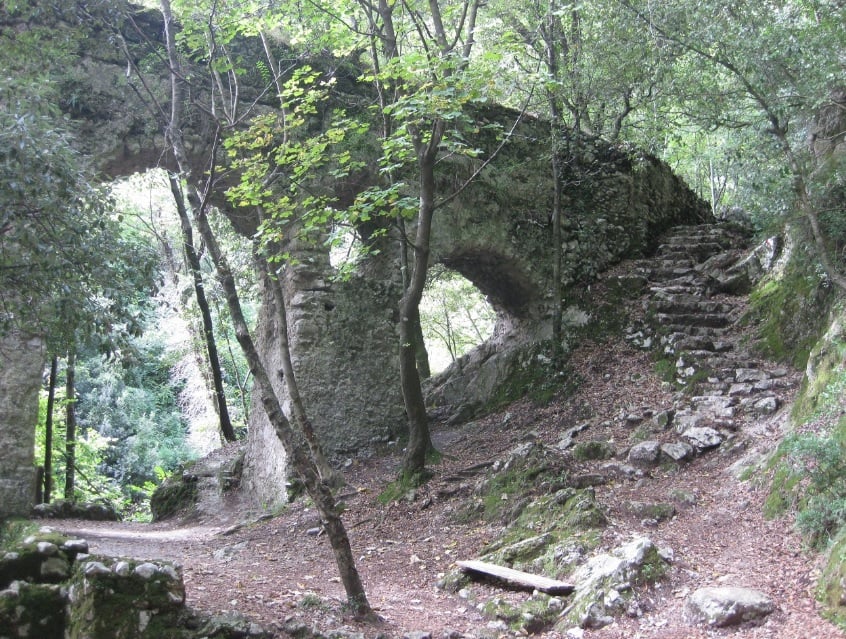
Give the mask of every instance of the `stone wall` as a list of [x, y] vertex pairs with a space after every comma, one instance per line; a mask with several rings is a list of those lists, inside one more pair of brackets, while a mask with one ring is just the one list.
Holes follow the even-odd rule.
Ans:
[[12, 333], [0, 339], [0, 520], [10, 516], [28, 515], [35, 501], [36, 472], [34, 462], [35, 428], [38, 416], [38, 396], [45, 357], [43, 340], [39, 337], [25, 336], [18, 333]]

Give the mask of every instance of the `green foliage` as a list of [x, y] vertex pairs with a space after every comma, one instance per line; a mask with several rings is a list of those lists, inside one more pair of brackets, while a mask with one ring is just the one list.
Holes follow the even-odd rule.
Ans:
[[[239, 183], [227, 190], [227, 198], [236, 207], [259, 207], [264, 218], [257, 234], [260, 245], [273, 263], [286, 259], [277, 251], [291, 232], [291, 222], [295, 220], [300, 238], [325, 239], [327, 229], [335, 225], [368, 222], [376, 207], [393, 208], [397, 200], [382, 194], [382, 199], [366, 199], [349, 219], [338, 212], [338, 194], [319, 184], [325, 175], [339, 181], [364, 168], [364, 161], [356, 156], [356, 146], [369, 127], [367, 123], [347, 116], [342, 109], [327, 109], [327, 102], [335, 81], [308, 66], [301, 66], [283, 85], [280, 111], [254, 118], [249, 129], [234, 132], [223, 142], [232, 165], [239, 173]], [[337, 241], [340, 235], [329, 235], [330, 240]]]
[[828, 608], [824, 615], [846, 631], [846, 527], [843, 527], [829, 548], [823, 570], [818, 581], [817, 594], [819, 599]]
[[[149, 334], [132, 340], [132, 360], [107, 359], [95, 352], [79, 358], [76, 365], [78, 434], [75, 457], [77, 476], [75, 499], [81, 501], [105, 500], [126, 516], [148, 518], [148, 501], [157, 484], [193, 455], [186, 442], [187, 429], [180, 412], [170, 371], [172, 360], [165, 355], [161, 337]], [[65, 405], [64, 388], [61, 384], [57, 391], [53, 420], [53, 476], [54, 496], [63, 484], [66, 466], [65, 453]], [[36, 436], [35, 459], [44, 460], [46, 391], [42, 395]]]
[[675, 360], [663, 358], [654, 362], [654, 370], [656, 374], [662, 381], [675, 384], [676, 378], [676, 369]]
[[[61, 82], [76, 65], [75, 60], [87, 27], [79, 25], [69, 4], [48, 9], [40, 2], [20, 1], [0, 8], [0, 64], [5, 71], [0, 81], [0, 94], [9, 97], [0, 102], [0, 286], [0, 332], [15, 327], [46, 334], [54, 350], [64, 350], [79, 337], [94, 342], [103, 352], [114, 352], [126, 336], [138, 334], [138, 318], [130, 311], [131, 300], [149, 290], [155, 261], [147, 246], [123, 234], [104, 191], [95, 186], [84, 159], [74, 150], [75, 140], [70, 124], [56, 108], [68, 98], [61, 93]], [[64, 20], [61, 38], [57, 38], [51, 20]]]
[[7, 550], [20, 543], [24, 539], [37, 531], [38, 526], [34, 521], [23, 519], [11, 519], [0, 522], [0, 550]]
[[496, 317], [495, 313], [472, 283], [453, 271], [435, 268], [430, 278], [420, 306], [420, 315], [422, 330], [426, 341], [433, 372], [439, 371], [491, 336]]
[[[95, 430], [86, 430], [77, 432], [75, 451], [76, 482], [73, 499], [82, 502], [102, 501], [111, 505], [119, 512], [129, 503], [117, 482], [102, 472], [102, 467], [111, 442]], [[62, 392], [57, 392], [55, 413], [53, 419], [53, 471], [52, 475], [53, 497], [59, 496], [63, 487], [66, 470], [66, 463], [64, 407], [67, 403]], [[40, 404], [41, 417], [36, 428], [35, 457], [37, 462], [44, 459], [45, 431], [43, 415], [46, 402], [46, 395], [42, 393]]]
[[794, 434], [785, 439], [779, 448], [782, 466], [778, 468], [768, 504], [772, 512], [779, 505], [787, 506], [790, 494], [798, 507], [795, 524], [813, 547], [824, 548], [846, 522], [846, 431], [846, 420], [842, 420], [835, 434], [828, 436], [812, 434]]

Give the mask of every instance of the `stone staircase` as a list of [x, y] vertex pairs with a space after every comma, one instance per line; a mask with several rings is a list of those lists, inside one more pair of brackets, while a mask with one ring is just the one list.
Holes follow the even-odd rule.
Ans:
[[[672, 370], [675, 384], [680, 388], [671, 420], [673, 429], [681, 440], [660, 446], [660, 451], [678, 461], [719, 445], [737, 431], [743, 422], [774, 413], [781, 406], [783, 394], [796, 385], [796, 376], [783, 367], [760, 359], [749, 352], [744, 343], [745, 327], [738, 325], [745, 309], [748, 292], [760, 276], [770, 268], [777, 256], [777, 243], [770, 239], [758, 248], [750, 248], [750, 234], [740, 226], [732, 224], [707, 224], [672, 228], [663, 238], [654, 256], [634, 263], [634, 277], [639, 278], [645, 293], [633, 314], [634, 320], [627, 333], [626, 340], [638, 347], [657, 351]], [[634, 452], [635, 461], [644, 454], [648, 457], [655, 448], [654, 443]]]

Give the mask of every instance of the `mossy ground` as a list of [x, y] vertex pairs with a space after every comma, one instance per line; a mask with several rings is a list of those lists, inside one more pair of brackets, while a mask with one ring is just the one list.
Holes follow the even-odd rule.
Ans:
[[755, 348], [773, 360], [787, 362], [800, 369], [805, 367], [810, 352], [823, 330], [827, 313], [819, 311], [829, 305], [831, 297], [829, 288], [813, 266], [810, 258], [797, 250], [790, 260], [780, 277], [766, 279], [750, 294], [750, 307], [742, 322], [755, 327]]
[[827, 553], [826, 563], [818, 583], [818, 597], [825, 605], [828, 611], [828, 617], [846, 631], [846, 528], [843, 528], [832, 544]]

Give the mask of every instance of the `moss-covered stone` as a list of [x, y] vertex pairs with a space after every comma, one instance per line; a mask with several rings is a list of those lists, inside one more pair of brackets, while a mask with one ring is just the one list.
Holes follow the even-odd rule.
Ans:
[[634, 594], [633, 590], [636, 586], [651, 583], [663, 577], [668, 567], [667, 561], [651, 540], [641, 537], [621, 546], [610, 553], [594, 556], [575, 571], [571, 577], [576, 587], [564, 616], [555, 628], [563, 632], [574, 626], [585, 628], [599, 628], [612, 623], [615, 616], [623, 613]]
[[104, 501], [86, 502], [78, 502], [71, 500], [57, 500], [47, 504], [37, 504], [32, 511], [32, 517], [60, 519], [74, 518], [95, 521], [117, 521], [119, 517], [117, 511], [113, 505]]
[[649, 502], [629, 501], [624, 506], [626, 511], [637, 517], [653, 520], [659, 522], [671, 519], [676, 513], [676, 509], [673, 504], [661, 502]]
[[14, 581], [8, 589], [0, 590], [0, 637], [11, 638], [64, 639], [65, 625], [65, 594], [60, 586], [56, 585], [35, 584], [21, 581]]
[[170, 563], [156, 563], [91, 557], [79, 566], [69, 588], [69, 615], [67, 639], [144, 639], [180, 637], [180, 634], [161, 634], [165, 629], [174, 627], [174, 618], [183, 609], [185, 596], [184, 585], [179, 570]]
[[832, 619], [846, 631], [846, 529], [842, 529], [828, 551], [824, 568], [818, 584], [818, 597], [825, 606]]
[[154, 492], [150, 500], [150, 506], [153, 522], [164, 520], [192, 507], [197, 503], [199, 496], [197, 478], [189, 473], [175, 474], [164, 481]]
[[42, 528], [33, 535], [8, 546], [8, 550], [0, 551], [0, 589], [6, 588], [14, 581], [20, 580], [37, 583], [60, 583], [69, 577], [72, 563], [80, 552], [87, 552], [87, 544], [80, 540], [73, 540], [48, 528]]
[[482, 612], [487, 618], [504, 621], [510, 630], [522, 634], [535, 634], [543, 631], [553, 624], [563, 606], [561, 600], [539, 593], [521, 601], [513, 601], [503, 597], [496, 597], [482, 604]]
[[800, 369], [805, 367], [810, 351], [823, 331], [827, 314], [825, 310], [831, 302], [831, 288], [820, 275], [815, 265], [816, 261], [799, 246], [788, 245], [784, 250], [788, 256], [782, 268], [776, 270], [773, 275], [763, 280], [751, 293], [749, 310], [744, 318], [744, 322], [755, 326], [756, 339], [755, 345], [764, 354], [773, 359], [788, 362]]
[[806, 374], [793, 409], [794, 418], [798, 421], [803, 421], [837, 399], [846, 389], [846, 368], [843, 363], [846, 359], [846, 326], [841, 312], [835, 315], [827, 330], [819, 339], [810, 351], [806, 368]]
[[616, 452], [614, 445], [608, 441], [592, 440], [591, 441], [579, 442], [573, 447], [572, 453], [574, 458], [580, 461], [609, 459], [615, 456]]

